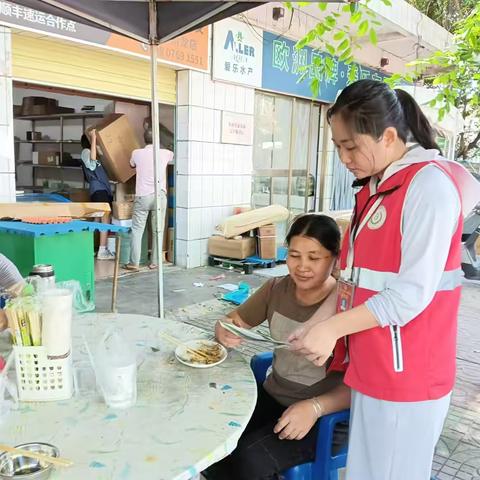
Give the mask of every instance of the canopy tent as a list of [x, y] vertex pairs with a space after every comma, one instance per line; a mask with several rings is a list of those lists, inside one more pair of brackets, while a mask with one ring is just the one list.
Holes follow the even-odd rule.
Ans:
[[[160, 200], [161, 189], [159, 173], [159, 119], [157, 88], [157, 45], [162, 42], [257, 6], [265, 2], [226, 2], [134, 0], [15, 0], [15, 3], [47, 13], [120, 34], [150, 45], [151, 77], [151, 102], [156, 204], [157, 214], [161, 205]], [[158, 284], [158, 310], [160, 318], [164, 318], [163, 268], [161, 255], [163, 239], [161, 234], [163, 230], [160, 215], [156, 214], [157, 222], [155, 227], [157, 234], [157, 249], [159, 253]]]
[[[157, 50], [155, 46], [164, 41], [170, 40], [180, 35], [268, 2], [264, 1], [225, 2], [217, 1], [201, 1], [129, 0], [13, 0], [18, 4], [47, 13], [120, 34], [150, 45], [152, 130], [154, 151], [156, 208], [159, 209], [161, 188], [159, 176], [159, 136], [157, 82]], [[164, 315], [163, 280], [163, 270], [161, 258], [159, 258], [158, 281], [158, 297], [159, 315], [162, 319]], [[161, 222], [160, 215], [157, 215], [157, 251], [162, 252]], [[354, 2], [357, 0], [326, 0], [332, 3]]]
[[267, 2], [251, 1], [240, 2], [230, 1], [211, 1], [117, 0], [17, 0], [16, 3], [54, 15], [118, 33], [145, 43], [157, 43], [170, 40], [182, 34], [202, 27]]

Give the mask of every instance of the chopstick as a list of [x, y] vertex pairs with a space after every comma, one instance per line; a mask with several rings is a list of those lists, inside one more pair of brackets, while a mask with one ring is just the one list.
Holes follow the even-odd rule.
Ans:
[[164, 332], [159, 332], [159, 335], [168, 341], [178, 346], [182, 346], [183, 347], [188, 351], [189, 351], [193, 354], [204, 358], [205, 359], [209, 360], [209, 356], [206, 354], [198, 350], [191, 348], [186, 345], [181, 341], [175, 338]]
[[4, 451], [8, 453], [22, 455], [27, 457], [36, 459], [40, 461], [44, 461], [55, 465], [61, 467], [69, 467], [73, 465], [72, 461], [64, 458], [58, 457], [53, 457], [46, 455], [34, 452], [24, 449], [13, 447], [6, 445], [0, 444], [0, 451]]

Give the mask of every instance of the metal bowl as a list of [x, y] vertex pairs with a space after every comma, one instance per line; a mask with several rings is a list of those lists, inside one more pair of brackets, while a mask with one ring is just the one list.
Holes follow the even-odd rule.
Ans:
[[[52, 472], [53, 468], [52, 464], [24, 456], [6, 452], [0, 455], [0, 480], [45, 480], [49, 478]], [[52, 457], [59, 457], [59, 450], [53, 445], [45, 443], [28, 443], [15, 446], [16, 447]]]

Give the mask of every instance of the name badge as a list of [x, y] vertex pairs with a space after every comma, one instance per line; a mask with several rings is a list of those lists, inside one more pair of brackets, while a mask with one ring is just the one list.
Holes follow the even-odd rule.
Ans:
[[337, 286], [337, 312], [344, 312], [353, 308], [354, 295], [355, 291], [356, 285], [353, 281], [344, 280], [339, 278]]

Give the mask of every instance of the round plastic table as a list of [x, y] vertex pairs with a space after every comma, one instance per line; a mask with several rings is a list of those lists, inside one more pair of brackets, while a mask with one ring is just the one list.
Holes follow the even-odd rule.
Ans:
[[[138, 399], [135, 406], [125, 410], [109, 409], [95, 390], [84, 383], [71, 400], [56, 402], [19, 403], [6, 417], [1, 419], [1, 443], [16, 445], [27, 442], [47, 442], [59, 447], [62, 456], [75, 462], [72, 467], [54, 471], [50, 480], [188, 480], [232, 451], [251, 416], [256, 402], [256, 386], [254, 377], [247, 362], [239, 353], [231, 351], [223, 363], [212, 368], [198, 369], [180, 364], [174, 357], [174, 347], [158, 335], [161, 330], [181, 340], [208, 338], [207, 333], [193, 326], [174, 321], [134, 314], [88, 314], [74, 318], [73, 333], [73, 363], [77, 370], [82, 367], [84, 381], [88, 357], [84, 339], [93, 350], [107, 328], [118, 327], [137, 351], [139, 366], [137, 376]], [[10, 348], [8, 336], [0, 337], [0, 353], [5, 356]], [[14, 377], [13, 369], [8, 376]]]

